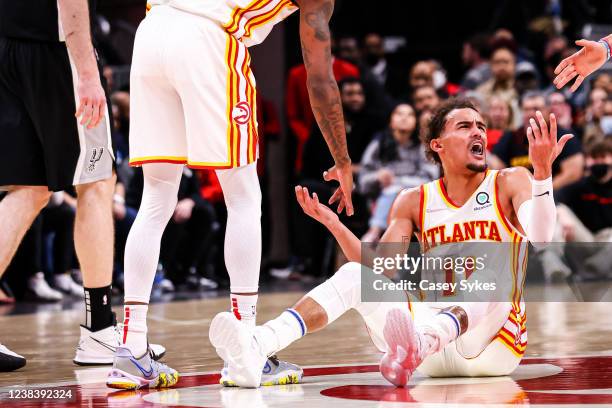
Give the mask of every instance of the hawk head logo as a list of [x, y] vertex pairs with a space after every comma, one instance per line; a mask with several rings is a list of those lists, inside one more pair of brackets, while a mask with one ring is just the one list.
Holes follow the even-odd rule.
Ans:
[[239, 125], [243, 125], [248, 123], [251, 117], [251, 109], [247, 102], [242, 101], [238, 103], [233, 107], [232, 112], [232, 117], [235, 122]]

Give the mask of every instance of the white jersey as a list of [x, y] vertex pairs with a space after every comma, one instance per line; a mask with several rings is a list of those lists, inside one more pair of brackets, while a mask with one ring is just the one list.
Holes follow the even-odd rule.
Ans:
[[274, 26], [299, 8], [290, 0], [149, 0], [149, 6], [162, 5], [168, 5], [181, 10], [210, 19], [216, 22], [238, 40], [249, 46], [260, 44], [268, 35]]
[[[487, 171], [483, 181], [469, 199], [461, 206], [454, 204], [447, 194], [442, 179], [421, 186], [420, 212], [420, 241], [426, 255], [444, 256], [445, 252], [451, 251], [463, 255], [469, 254], [474, 257], [487, 253], [488, 257], [484, 263], [487, 269], [476, 273], [465, 268], [444, 269], [437, 272], [438, 281], [454, 282], [482, 280], [487, 281], [495, 281], [505, 286], [504, 297], [512, 306], [507, 320], [499, 331], [497, 337], [518, 356], [523, 356], [527, 341], [525, 307], [522, 296], [527, 260], [528, 241], [506, 218], [498, 201], [497, 181], [498, 171]], [[438, 301], [451, 303], [461, 298], [460, 293], [448, 290], [440, 292], [436, 299], [423, 295], [425, 301]], [[486, 242], [509, 243], [504, 245], [482, 244]], [[491, 301], [500, 302], [499, 298]]]

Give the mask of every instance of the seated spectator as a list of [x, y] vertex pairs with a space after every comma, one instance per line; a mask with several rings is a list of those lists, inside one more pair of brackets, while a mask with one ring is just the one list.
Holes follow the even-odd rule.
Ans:
[[537, 91], [540, 87], [540, 77], [538, 72], [536, 68], [532, 63], [527, 61], [523, 61], [516, 65], [515, 74], [515, 82], [514, 86], [517, 92], [519, 98], [527, 92], [532, 91]]
[[554, 113], [559, 127], [568, 130], [574, 134], [573, 118], [571, 105], [567, 101], [565, 95], [561, 92], [552, 92], [546, 97], [547, 103], [551, 113]]
[[513, 110], [511, 104], [503, 98], [498, 96], [493, 96], [488, 103], [487, 115], [486, 116], [488, 122], [487, 127], [487, 148], [490, 152], [505, 132], [513, 130]]
[[461, 82], [461, 85], [464, 89], [473, 90], [491, 78], [491, 67], [488, 60], [490, 55], [489, 42], [488, 36], [484, 34], [476, 34], [463, 44], [462, 59], [464, 64], [468, 69]]
[[[606, 136], [606, 133], [601, 124], [608, 126], [610, 125], [603, 120], [602, 119], [607, 115], [612, 115], [612, 111], [606, 112], [606, 103], [609, 99], [609, 96], [606, 90], [600, 87], [596, 87], [591, 90], [588, 97], [588, 102], [586, 114], [587, 118], [587, 122], [585, 126], [583, 138], [583, 144], [587, 146], [592, 143], [603, 140]], [[610, 131], [610, 129], [605, 130]]]
[[[580, 246], [579, 263], [587, 277], [591, 278], [602, 277], [612, 278], [612, 259], [610, 255], [612, 239], [612, 138], [604, 141], [596, 142], [587, 148], [586, 156], [587, 176], [559, 191], [556, 195], [558, 206], [558, 221], [553, 241], [562, 243], [577, 242], [600, 243], [595, 245]], [[571, 269], [563, 262], [562, 258], [566, 251], [565, 245], [553, 245], [542, 254], [543, 266], [547, 280], [552, 280], [556, 277], [568, 277]]]
[[419, 87], [414, 90], [412, 97], [413, 102], [416, 112], [420, 114], [424, 111], [428, 111], [433, 112], [440, 103], [441, 99], [434, 87], [429, 85], [425, 85]]
[[388, 66], [382, 37], [377, 33], [369, 33], [364, 37], [363, 44], [363, 60], [379, 83], [379, 84], [384, 86], [387, 82]]
[[494, 50], [491, 57], [491, 66], [492, 78], [479, 86], [476, 90], [485, 100], [489, 100], [494, 96], [499, 96], [510, 102], [513, 109], [514, 116], [513, 121], [514, 125], [519, 125], [520, 119], [518, 105], [518, 93], [515, 87], [516, 61], [516, 57], [512, 49], [505, 47], [501, 47]]
[[361, 162], [362, 167], [359, 180], [360, 191], [371, 197], [375, 197], [376, 202], [373, 214], [369, 222], [370, 227], [368, 231], [361, 239], [366, 242], [377, 242], [383, 232], [387, 227], [387, 217], [393, 201], [402, 189], [414, 187], [432, 180], [438, 176], [439, 171], [436, 165], [427, 161], [424, 149], [420, 142], [416, 128], [417, 121], [414, 109], [409, 104], [400, 104], [393, 110], [389, 122], [389, 127], [377, 135], [367, 148]]
[[[530, 125], [530, 119], [535, 118], [537, 110], [541, 112], [547, 119], [549, 115], [549, 110], [546, 105], [546, 100], [542, 93], [532, 92], [524, 95], [522, 101], [523, 123], [521, 127], [514, 131], [507, 131], [495, 146], [492, 153], [489, 157], [489, 162], [492, 168], [501, 168], [519, 166], [525, 167], [533, 171], [528, 152], [528, 143], [526, 130]], [[581, 151], [580, 143], [575, 136], [567, 142], [563, 150], [553, 164], [553, 188], [557, 190], [582, 178], [584, 163], [584, 156]], [[571, 132], [571, 131], [560, 128], [558, 132], [558, 137]]]

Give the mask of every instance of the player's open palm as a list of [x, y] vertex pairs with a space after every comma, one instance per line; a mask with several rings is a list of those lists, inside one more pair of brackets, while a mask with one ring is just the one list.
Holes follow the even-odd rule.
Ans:
[[557, 122], [554, 114], [550, 114], [549, 120], [550, 125], [547, 124], [541, 112], [537, 110], [535, 118], [530, 118], [530, 127], [527, 128], [527, 136], [529, 143], [529, 157], [536, 174], [540, 173], [549, 177], [552, 172], [552, 165], [554, 161], [559, 155], [565, 145], [574, 136], [570, 134], [564, 135], [557, 141]]
[[329, 207], [319, 202], [318, 196], [315, 192], [311, 195], [306, 187], [296, 186], [295, 191], [297, 200], [304, 212], [309, 216], [326, 226], [328, 226], [338, 221], [338, 215], [333, 212]]
[[606, 61], [606, 50], [603, 45], [595, 41], [582, 40], [576, 41], [576, 45], [583, 47], [577, 52], [563, 60], [556, 68], [554, 73], [557, 75], [553, 82], [559, 90], [575, 77], [576, 79], [570, 89], [572, 93], [577, 90], [587, 76], [591, 74], [603, 65]]

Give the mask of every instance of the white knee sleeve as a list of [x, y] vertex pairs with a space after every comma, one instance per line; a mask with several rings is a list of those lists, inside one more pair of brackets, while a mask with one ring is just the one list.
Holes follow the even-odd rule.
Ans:
[[153, 163], [143, 165], [144, 181], [143, 194], [140, 209], [128, 236], [125, 251], [124, 282], [125, 290], [125, 301], [148, 303], [159, 258], [161, 240], [165, 227], [173, 214], [177, 203], [177, 195], [182, 173], [183, 165], [160, 163]]
[[361, 264], [354, 262], [349, 262], [341, 267], [333, 276], [323, 283], [315, 288], [306, 295], [312, 299], [317, 303], [326, 311], [329, 325], [344, 313], [352, 308], [356, 308], [361, 302]]
[[224, 248], [225, 262], [230, 278], [230, 292], [235, 293], [246, 293], [257, 292], [261, 259], [262, 242], [261, 231], [261, 193], [256, 168], [256, 162], [246, 166], [227, 170], [220, 170], [216, 172], [223, 191], [224, 199], [227, 207], [228, 215]]

